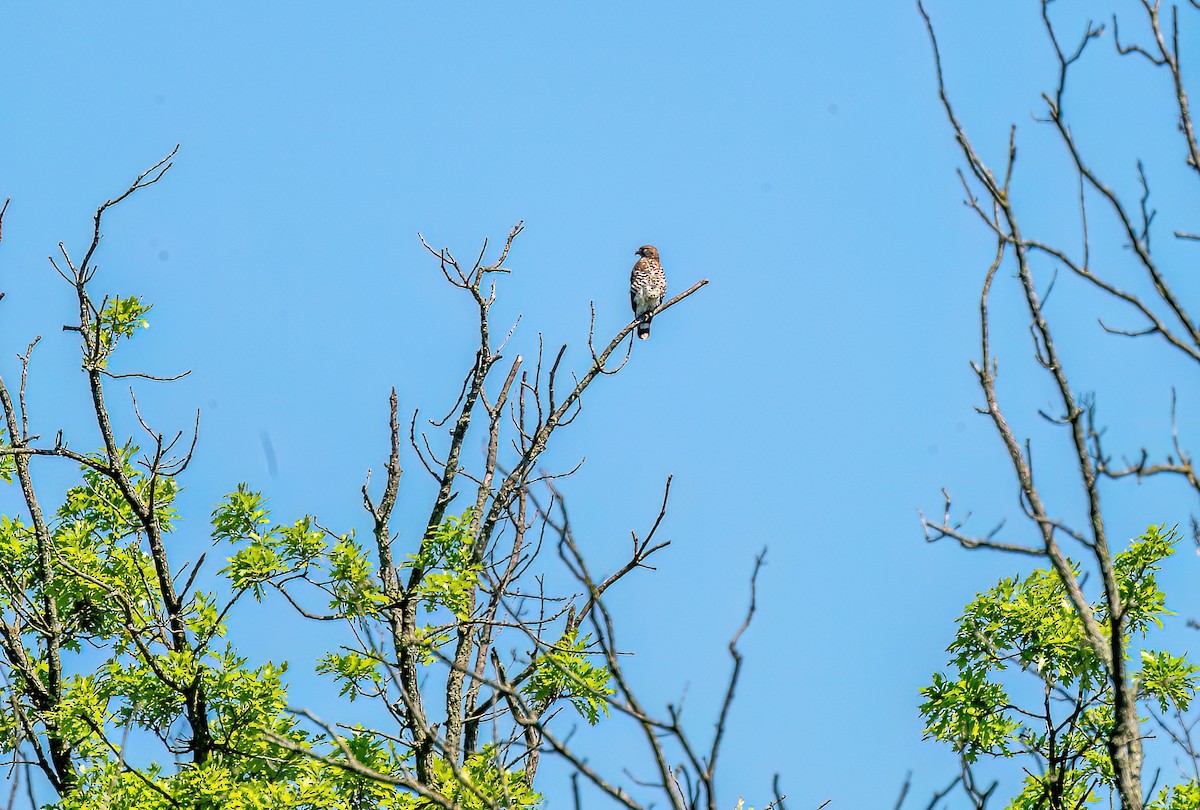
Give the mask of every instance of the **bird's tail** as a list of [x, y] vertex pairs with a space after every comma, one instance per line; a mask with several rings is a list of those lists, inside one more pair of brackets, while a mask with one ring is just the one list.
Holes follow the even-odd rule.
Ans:
[[647, 339], [650, 335], [650, 319], [647, 319], [638, 325], [637, 330], [637, 335], [639, 339]]

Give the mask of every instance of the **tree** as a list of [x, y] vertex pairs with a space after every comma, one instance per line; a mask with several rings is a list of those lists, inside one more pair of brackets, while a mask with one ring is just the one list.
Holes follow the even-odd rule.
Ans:
[[[723, 735], [743, 660], [736, 643], [753, 616], [756, 559], [746, 622], [729, 643], [732, 666], [713, 735], [703, 747], [686, 732], [678, 706], [656, 716], [644, 707], [622, 665], [616, 628], [607, 601], [611, 592], [670, 542], [658, 539], [668, 511], [669, 478], [658, 514], [645, 534], [634, 533], [626, 563], [603, 575], [592, 570], [576, 542], [563, 497], [541, 462], [555, 435], [578, 418], [585, 390], [629, 363], [634, 321], [601, 346], [596, 343], [594, 310], [585, 367], [577, 376], [567, 373], [566, 346], [532, 360], [504, 357], [489, 316], [521, 223], [489, 262], [487, 241], [472, 265], [424, 242], [446, 281], [474, 304], [478, 345], [451, 411], [433, 427], [450, 426], [445, 441], [421, 433], [416, 412], [403, 431], [394, 388], [389, 399], [389, 450], [380, 483], [368, 476], [360, 494], [372, 527], [366, 538], [324, 526], [313, 515], [277, 520], [264, 494], [240, 483], [213, 509], [210, 532], [224, 565], [178, 560], [168, 539], [184, 519], [175, 502], [198, 440], [199, 412], [191, 431], [166, 432], [150, 426], [131, 399], [139, 437], [122, 435], [110, 411], [110, 383], [161, 384], [170, 379], [115, 369], [121, 347], [147, 325], [151, 306], [136, 295], [101, 294], [96, 260], [110, 209], [165, 178], [178, 147], [96, 211], [89, 243], [80, 255], [61, 244], [51, 264], [77, 299], [78, 320], [64, 328], [77, 337], [98, 443], [59, 431], [47, 441], [26, 404], [36, 338], [22, 355], [19, 382], [0, 380], [0, 476], [19, 491], [22, 509], [0, 517], [0, 665], [6, 711], [0, 714], [0, 750], [11, 759], [33, 805], [38, 774], [64, 810], [103, 808], [533, 808], [542, 803], [536, 782], [543, 753], [561, 758], [579, 782], [632, 810], [654, 797], [676, 810], [717, 807], [716, 775]], [[288, 706], [288, 662], [254, 662], [225, 638], [231, 624], [252, 620], [255, 601], [285, 599], [297, 621], [339, 626], [341, 643], [320, 661], [316, 671], [349, 702], [370, 704], [370, 727]], [[626, 768], [644, 778], [603, 773], [576, 750], [569, 728], [580, 719], [590, 726], [628, 724], [645, 744], [644, 760]], [[397, 517], [403, 439], [438, 489], [427, 515]], [[34, 484], [35, 464], [77, 465], [79, 476], [59, 504], [50, 506]], [[574, 587], [558, 593], [546, 587], [553, 557], [554, 552]], [[479, 466], [462, 453], [468, 435], [483, 437], [487, 453]], [[703, 279], [655, 309], [661, 315], [706, 285]]]
[[[1115, 702], [1107, 668], [1089, 644], [1061, 577], [1051, 569], [1039, 569], [1024, 577], [1006, 578], [967, 606], [951, 646], [953, 675], [935, 674], [931, 685], [921, 691], [926, 700], [921, 708], [930, 735], [952, 745], [967, 767], [985, 755], [998, 758], [1030, 757], [1041, 767], [1028, 773], [1012, 808], [1081, 808], [1118, 784], [1111, 750], [1115, 727]], [[1197, 756], [1189, 741], [1190, 724], [1183, 720], [1196, 690], [1200, 669], [1181, 656], [1147, 648], [1143, 643], [1169, 612], [1155, 576], [1163, 561], [1173, 553], [1177, 535], [1154, 526], [1114, 558], [1113, 566], [1123, 601], [1123, 651], [1139, 648], [1140, 668], [1133, 687], [1135, 701], [1156, 718], [1178, 718], [1184, 731], [1177, 739], [1192, 762], [1192, 779], [1163, 789], [1150, 807], [1195, 807], [1200, 798], [1200, 781], [1194, 778]], [[1040, 680], [1040, 695], [1031, 695], [1016, 678], [1006, 677], [1010, 668]], [[1104, 600], [1090, 606], [1102, 627], [1112, 622]], [[981, 805], [986, 797], [968, 777], [963, 786]]]
[[[1052, 0], [1041, 0], [1041, 19], [1058, 70], [1038, 122], [1053, 131], [1076, 184], [1066, 204], [1078, 212], [1079, 229], [1063, 237], [1048, 223], [1030, 221], [1017, 178], [1017, 126], [1011, 128], [1005, 157], [989, 163], [976, 148], [952, 105], [932, 20], [918, 2], [933, 47], [938, 92], [967, 170], [960, 173], [969, 205], [995, 243], [995, 257], [983, 274], [980, 302], [981, 356], [973, 368], [986, 403], [978, 410], [991, 420], [1016, 480], [1019, 503], [1035, 541], [1022, 543], [998, 539], [998, 531], [976, 534], [951, 517], [950, 495], [939, 519], [923, 519], [927, 539], [1036, 558], [1049, 566], [1022, 577], [1005, 579], [967, 606], [951, 648], [953, 675], [936, 674], [922, 706], [929, 734], [952, 744], [964, 761], [962, 785], [976, 807], [983, 807], [993, 792], [976, 785], [968, 766], [982, 755], [1005, 758], [1026, 754], [1035, 764], [1011, 807], [1082, 807], [1112, 793], [1124, 809], [1197, 807], [1200, 802], [1200, 768], [1192, 735], [1197, 719], [1186, 714], [1197, 685], [1197, 668], [1184, 657], [1145, 646], [1147, 632], [1161, 625], [1168, 606], [1154, 575], [1173, 550], [1178, 533], [1153, 525], [1123, 549], [1114, 543], [1102, 494], [1113, 482], [1175, 476], [1200, 494], [1200, 480], [1171, 416], [1172, 453], [1157, 461], [1144, 449], [1130, 463], [1114, 463], [1097, 418], [1098, 394], [1081, 394], [1069, 354], [1059, 350], [1054, 337], [1068, 319], [1060, 311], [1053, 320], [1045, 304], [1054, 273], [1062, 272], [1080, 303], [1089, 291], [1141, 321], [1130, 329], [1099, 323], [1110, 339], [1141, 338], [1200, 363], [1200, 329], [1172, 284], [1175, 252], [1151, 248], [1157, 213], [1150, 206], [1150, 174], [1141, 160], [1133, 161], [1140, 193], [1133, 204], [1100, 175], [1067, 114], [1068, 84], [1106, 28], [1088, 21], [1072, 44], [1061, 34]], [[1059, 432], [1058, 440], [1040, 443], [1038, 455], [1002, 406], [990, 297], [1002, 266], [1014, 270], [1035, 363], [1050, 382], [1057, 413], [1040, 412]], [[1111, 24], [1117, 55], [1153, 65], [1173, 100], [1186, 170], [1200, 174], [1200, 155], [1180, 62], [1180, 9], [1173, 3], [1166, 15], [1159, 0], [1140, 0], [1144, 46], [1120, 37], [1116, 15]], [[1176, 742], [1183, 780], [1147, 798], [1144, 741], [1156, 726]], [[1067, 458], [1075, 471], [1073, 503], [1035, 474], [1035, 458], [1046, 459], [1046, 448]], [[1040, 683], [1031, 701], [1022, 701], [1005, 687], [1022, 680], [1012, 669]], [[1100, 233], [1117, 233], [1125, 251], [1109, 251]], [[1186, 243], [1198, 237], [1179, 229], [1174, 237]], [[1145, 280], [1138, 287], [1130, 277], [1133, 269]]]

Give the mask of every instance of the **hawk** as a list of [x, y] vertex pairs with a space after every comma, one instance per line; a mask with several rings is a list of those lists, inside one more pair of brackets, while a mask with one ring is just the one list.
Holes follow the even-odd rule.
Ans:
[[630, 284], [631, 302], [635, 317], [640, 320], [637, 329], [638, 339], [647, 339], [650, 334], [651, 312], [663, 303], [666, 290], [666, 281], [658, 250], [653, 245], [644, 245], [635, 252], [639, 257], [632, 269]]

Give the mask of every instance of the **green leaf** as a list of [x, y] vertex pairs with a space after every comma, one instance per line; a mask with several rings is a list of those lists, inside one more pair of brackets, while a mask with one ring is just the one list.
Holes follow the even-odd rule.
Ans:
[[1173, 707], [1186, 712], [1197, 689], [1197, 673], [1200, 673], [1200, 667], [1191, 665], [1185, 657], [1176, 657], [1164, 652], [1154, 652], [1142, 650], [1141, 655], [1142, 667], [1138, 680], [1138, 697], [1156, 699], [1162, 712], [1169, 712]]
[[330, 653], [321, 658], [317, 666], [317, 672], [323, 674], [332, 674], [335, 680], [342, 683], [340, 695], [349, 695], [351, 702], [362, 693], [363, 686], [367, 683], [378, 684], [384, 680], [380, 668], [380, 662], [376, 659], [369, 658], [354, 652], [344, 654]]
[[138, 328], [146, 329], [150, 326], [144, 316], [150, 311], [152, 305], [143, 304], [137, 296], [115, 297], [109, 301], [99, 316], [99, 340], [98, 355], [95, 359], [99, 367], [104, 367], [109, 357], [120, 340], [132, 338]]
[[595, 725], [602, 715], [607, 717], [609, 710], [607, 697], [616, 692], [609, 684], [611, 675], [606, 667], [593, 665], [588, 658], [589, 636], [578, 638], [576, 631], [562, 635], [558, 642], [539, 657], [534, 673], [522, 689], [545, 707], [558, 698], [566, 698], [591, 725]]
[[236, 543], [253, 538], [260, 526], [269, 523], [269, 511], [264, 497], [260, 493], [251, 491], [245, 483], [240, 483], [234, 492], [227, 494], [224, 500], [212, 513], [213, 539]]

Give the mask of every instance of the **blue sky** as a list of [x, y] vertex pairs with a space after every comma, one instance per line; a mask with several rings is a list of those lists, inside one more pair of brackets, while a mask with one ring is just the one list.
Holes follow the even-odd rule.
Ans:
[[[606, 333], [628, 322], [627, 274], [637, 245], [658, 244], [673, 292], [707, 277], [712, 284], [661, 320], [619, 377], [600, 381], [550, 458], [561, 467], [588, 458], [566, 488], [580, 540], [600, 565], [616, 563], [630, 532], [652, 522], [667, 474], [676, 476], [664, 558], [614, 598], [652, 706], [674, 698], [688, 681], [693, 722], [703, 730], [729, 665], [724, 645], [741, 620], [754, 553], [770, 548], [727, 752], [724, 791], [762, 806], [776, 770], [794, 808], [890, 806], [909, 768], [918, 798], [951, 778], [954, 758], [921, 738], [917, 691], [942, 664], [957, 614], [970, 597], [1026, 561], [923, 543], [916, 509], [938, 510], [943, 485], [983, 529], [1008, 516], [1012, 541], [1027, 537], [1001, 447], [982, 416], [968, 360], [977, 356], [977, 290], [994, 248], [961, 202], [956, 149], [936, 98], [930, 46], [913, 3], [853, 3], [356, 4], [22, 5], [1, 12], [0, 197], [12, 197], [0, 253], [0, 369], [12, 379], [15, 352], [43, 333], [30, 382], [33, 419], [45, 434], [74, 425], [86, 445], [71, 336], [57, 331], [72, 315], [69, 291], [44, 262], [59, 241], [81, 251], [96, 207], [174, 146], [182, 148], [166, 181], [112, 212], [101, 257], [103, 290], [153, 300], [152, 328], [127, 348], [126, 363], [163, 374], [193, 369], [182, 383], [138, 391], [150, 419], [183, 428], [202, 409], [201, 446], [185, 483], [194, 526], [178, 554], [204, 548], [203, 515], [240, 480], [267, 491], [279, 518], [314, 512], [329, 526], [367, 528], [357, 489], [386, 456], [386, 394], [395, 385], [403, 412], [447, 409], [472, 353], [471, 311], [448, 290], [415, 234], [467, 256], [524, 219], [495, 315], [498, 324], [523, 316], [513, 350], [567, 342], [575, 369], [583, 366], [590, 300]], [[953, 97], [981, 152], [998, 161], [1011, 122], [1019, 125], [1018, 201], [1043, 232], [1077, 244], [1072, 180], [1049, 130], [1031, 120], [1054, 70], [1035, 4], [930, 0]], [[1109, 40], [1097, 44], [1071, 114], [1096, 162], [1124, 194], [1136, 193], [1135, 158], [1146, 158], [1163, 212], [1161, 249], [1184, 264], [1191, 254], [1166, 241], [1190, 211], [1165, 76], [1114, 58]], [[1167, 448], [1170, 385], [1195, 403], [1194, 373], [1156, 345], [1102, 336], [1094, 317], [1113, 308], [1063, 279], [1050, 315], [1061, 318], [1061, 346], [1125, 452]], [[1002, 391], [1065, 514], [1079, 514], [1062, 437], [1036, 418], [1052, 394], [1028, 362], [1028, 339], [1011, 278], [997, 290]], [[1106, 491], [1117, 537], [1133, 536], [1147, 523], [1184, 521], [1193, 503], [1182, 487], [1129, 484]], [[410, 455], [401, 497], [401, 534], [417, 532], [431, 490]], [[244, 651], [264, 659], [319, 654], [310, 639], [253, 632]], [[1197, 558], [1185, 548], [1163, 577], [1179, 601], [1194, 593]], [[268, 607], [243, 613], [255, 631], [273, 627], [279, 614]], [[1130, 273], [1114, 236], [1097, 226], [1118, 271]], [[1084, 4], [1061, 3], [1071, 40]], [[298, 677], [295, 700], [323, 698]], [[263, 448], [266, 435], [278, 461], [272, 477]]]

